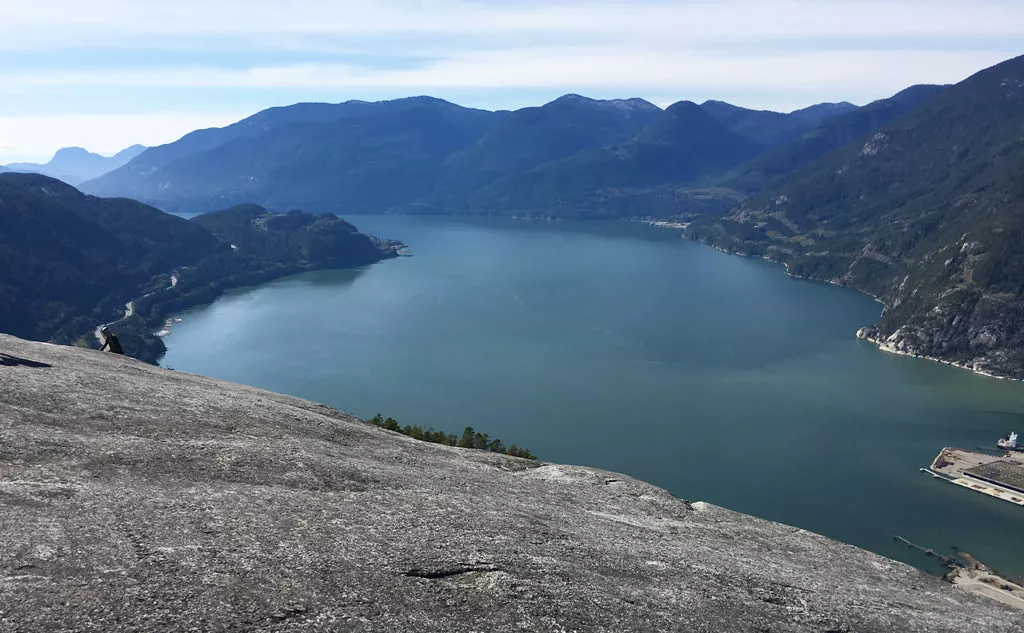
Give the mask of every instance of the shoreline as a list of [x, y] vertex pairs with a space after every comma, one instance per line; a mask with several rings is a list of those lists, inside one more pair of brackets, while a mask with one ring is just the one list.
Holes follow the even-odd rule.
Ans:
[[[159, 326], [150, 326], [149, 333], [156, 338], [162, 341], [173, 333], [173, 326], [183, 322], [183, 316], [193, 309], [207, 305], [211, 305], [225, 294], [242, 291], [293, 276], [325, 270], [351, 270], [374, 265], [388, 260], [403, 257], [413, 257], [409, 247], [399, 240], [374, 238], [386, 242], [387, 246], [383, 251], [387, 254], [381, 259], [373, 263], [341, 268], [314, 268], [297, 270], [274, 276], [256, 283], [225, 287], [210, 301], [188, 306], [162, 315], [163, 323]], [[178, 271], [174, 271], [171, 280], [171, 285], [162, 291], [171, 291], [178, 284]], [[152, 364], [160, 366], [165, 351]]]
[[[861, 334], [866, 330], [876, 326], [868, 325], [859, 329], [856, 334], [856, 339], [868, 341], [873, 344], [882, 352], [935, 362], [967, 371], [984, 377], [1015, 382], [1024, 382], [1024, 378], [1018, 378], [996, 374], [986, 370], [973, 367], [964, 362], [947, 360], [931, 356], [907, 352], [895, 349], [891, 344], [881, 341], [876, 337]], [[788, 263], [774, 260], [766, 256], [760, 256], [761, 260], [781, 265], [785, 268], [785, 274], [790, 278], [822, 283], [853, 290], [863, 295], [870, 297], [883, 306], [883, 312], [889, 306], [879, 297], [855, 287], [841, 284], [834, 281], [811, 278], [792, 274]], [[701, 244], [726, 254], [743, 257], [755, 257], [723, 248], [691, 237], [685, 231], [683, 223], [642, 219], [641, 221], [655, 227], [680, 230], [683, 238], [693, 242]]]
[[661, 220], [648, 218], [643, 218], [635, 220], [653, 227], [677, 230], [685, 231], [689, 227], [690, 223], [688, 222], [681, 222], [665, 220]]
[[[136, 330], [148, 343], [157, 342], [162, 350], [157, 355], [147, 354], [133, 357], [158, 367], [167, 349], [162, 339], [171, 334], [172, 325], [181, 322], [181, 315], [192, 308], [211, 304], [224, 293], [248, 287], [253, 287], [285, 277], [320, 270], [345, 270], [369, 266], [387, 260], [409, 255], [407, 245], [398, 240], [375, 238], [370, 238], [376, 240], [381, 256], [374, 261], [341, 267], [292, 264], [284, 264], [251, 271], [244, 282], [235, 284], [229, 283], [222, 279], [210, 283], [213, 293], [197, 301], [188, 301], [172, 310], [160, 310], [149, 318], [143, 320]], [[91, 332], [98, 342], [103, 344], [98, 330], [105, 326], [115, 326], [135, 316], [135, 303], [160, 294], [174, 291], [179, 286], [180, 272], [185, 268], [177, 268], [165, 274], [169, 276], [169, 285], [152, 291], [131, 300], [125, 304], [125, 314], [119, 319], [91, 328]]]
[[895, 355], [930, 361], [942, 364], [964, 370], [989, 378], [1014, 382], [1024, 382], [1024, 379], [1017, 378], [995, 374], [982, 369], [978, 369], [970, 366], [963, 362], [946, 360], [940, 358], [898, 350], [890, 343], [878, 339], [877, 337], [862, 333], [869, 328], [874, 326], [866, 326], [857, 331], [857, 338], [868, 342], [876, 346], [876, 348], [883, 352]]

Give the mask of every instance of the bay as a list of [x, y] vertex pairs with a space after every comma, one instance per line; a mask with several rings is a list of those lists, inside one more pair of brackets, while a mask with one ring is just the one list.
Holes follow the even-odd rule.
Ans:
[[932, 362], [885, 354], [854, 337], [857, 328], [877, 321], [882, 306], [855, 291], [786, 277], [780, 266], [728, 255], [680, 238], [677, 232], [634, 224], [517, 222], [359, 215], [353, 219], [362, 231], [406, 241], [413, 255], [361, 269], [310, 273], [235, 292], [187, 313], [173, 329], [162, 365], [317, 400], [365, 418], [379, 412], [402, 422], [458, 432], [467, 426], [531, 449], [543, 460], [599, 467], [647, 480], [687, 500], [701, 500], [817, 532], [937, 572], [935, 562], [894, 542], [895, 534], [943, 552], [959, 547], [1009, 575], [1024, 578], [1024, 509], [935, 480], [919, 472], [943, 446], [992, 446], [999, 435], [1024, 428], [1024, 385], [987, 378]]

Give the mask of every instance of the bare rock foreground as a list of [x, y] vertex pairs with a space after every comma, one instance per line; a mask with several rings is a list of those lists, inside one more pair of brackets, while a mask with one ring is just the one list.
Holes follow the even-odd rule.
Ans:
[[309, 401], [143, 364], [130, 358], [0, 336], [0, 631], [650, 631], [865, 632], [1020, 631], [1020, 613], [965, 592], [902, 564], [811, 533], [700, 503], [689, 504], [649, 484], [595, 469], [532, 462], [474, 451], [427, 444], [379, 429]]

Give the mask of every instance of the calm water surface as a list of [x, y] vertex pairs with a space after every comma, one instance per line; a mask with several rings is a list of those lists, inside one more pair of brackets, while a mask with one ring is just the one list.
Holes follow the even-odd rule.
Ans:
[[858, 327], [877, 321], [880, 305], [846, 289], [786, 278], [779, 266], [729, 255], [680, 239], [676, 233], [637, 225], [538, 224], [372, 216], [355, 218], [361, 230], [406, 241], [414, 255], [359, 270], [312, 273], [234, 293], [185, 315], [168, 338], [164, 365], [322, 401], [365, 418], [379, 412], [401, 421], [458, 432], [467, 425], [531, 449], [544, 460], [588, 465], [622, 472], [655, 483], [684, 498], [705, 501], [812, 530], [932, 570], [931, 561], [894, 543], [896, 534], [937, 550], [960, 547], [1010, 575], [1024, 577], [1024, 509], [937, 481], [919, 472], [943, 446], [991, 446], [999, 435], [1024, 428], [1024, 415], [1024, 387], [925, 361], [887, 355], [853, 337]]

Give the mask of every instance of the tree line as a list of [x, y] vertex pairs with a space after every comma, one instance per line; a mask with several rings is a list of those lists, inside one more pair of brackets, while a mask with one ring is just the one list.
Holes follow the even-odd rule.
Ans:
[[528, 449], [519, 447], [514, 443], [506, 447], [500, 439], [492, 439], [485, 433], [479, 433], [470, 426], [465, 427], [461, 436], [454, 433], [449, 433], [416, 425], [401, 425], [392, 417], [385, 418], [379, 413], [367, 421], [376, 426], [403, 434], [418, 440], [450, 446], [475, 449], [504, 454], [510, 456], [534, 460], [538, 458]]

